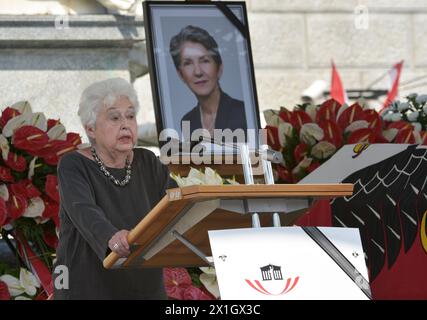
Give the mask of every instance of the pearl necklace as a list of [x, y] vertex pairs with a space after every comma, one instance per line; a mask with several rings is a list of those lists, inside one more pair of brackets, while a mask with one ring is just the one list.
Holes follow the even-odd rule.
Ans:
[[126, 158], [126, 167], [125, 165], [126, 170], [126, 174], [125, 178], [121, 181], [120, 181], [113, 176], [106, 168], [104, 164], [99, 157], [96, 152], [95, 148], [92, 145], [91, 150], [92, 154], [100, 169], [104, 174], [107, 177], [117, 186], [121, 186], [122, 187], [128, 184], [131, 178], [131, 164], [128, 158]]

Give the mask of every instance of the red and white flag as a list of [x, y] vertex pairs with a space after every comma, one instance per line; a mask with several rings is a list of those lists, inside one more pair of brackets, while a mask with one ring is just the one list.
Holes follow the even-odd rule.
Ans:
[[385, 101], [381, 110], [382, 111], [391, 103], [394, 101], [398, 94], [398, 88], [400, 77], [401, 72], [403, 64], [403, 59], [402, 61], [394, 65], [392, 69], [389, 71], [390, 81], [390, 88]]
[[331, 98], [337, 101], [341, 104], [346, 103], [348, 102], [348, 98], [345, 91], [340, 77], [335, 65], [333, 61], [332, 62], [332, 68], [331, 87], [330, 94]]

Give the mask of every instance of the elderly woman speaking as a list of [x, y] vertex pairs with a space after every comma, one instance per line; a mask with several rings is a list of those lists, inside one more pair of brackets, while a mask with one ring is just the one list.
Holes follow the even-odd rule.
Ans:
[[161, 269], [126, 269], [108, 270], [104, 269], [102, 263], [107, 254], [112, 251], [123, 257], [131, 253], [127, 240], [128, 230], [137, 224], [157, 203], [164, 195], [167, 188], [172, 186], [167, 167], [162, 164], [152, 152], [144, 149], [135, 148], [137, 137], [136, 115], [139, 107], [135, 91], [126, 80], [115, 78], [91, 84], [82, 94], [78, 114], [90, 141], [91, 147], [66, 154], [61, 160], [58, 169], [60, 200], [60, 230], [56, 266], [64, 266], [68, 268], [69, 279], [58, 279], [54, 283], [68, 280], [68, 287], [55, 285], [54, 299], [162, 299], [166, 298]]

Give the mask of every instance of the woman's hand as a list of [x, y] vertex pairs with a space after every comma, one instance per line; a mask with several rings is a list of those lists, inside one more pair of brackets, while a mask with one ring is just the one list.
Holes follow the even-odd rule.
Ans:
[[125, 257], [129, 255], [130, 254], [129, 245], [127, 238], [129, 231], [127, 230], [120, 230], [112, 236], [113, 237], [109, 240], [108, 245], [110, 249], [121, 257]]

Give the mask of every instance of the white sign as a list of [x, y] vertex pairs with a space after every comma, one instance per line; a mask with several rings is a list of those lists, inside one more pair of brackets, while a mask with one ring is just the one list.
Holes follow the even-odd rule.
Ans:
[[268, 228], [221, 230], [209, 231], [210, 242], [222, 300], [240, 299], [253, 300], [276, 299], [368, 299], [370, 294], [367, 271], [358, 228], [329, 228], [273, 227]]

